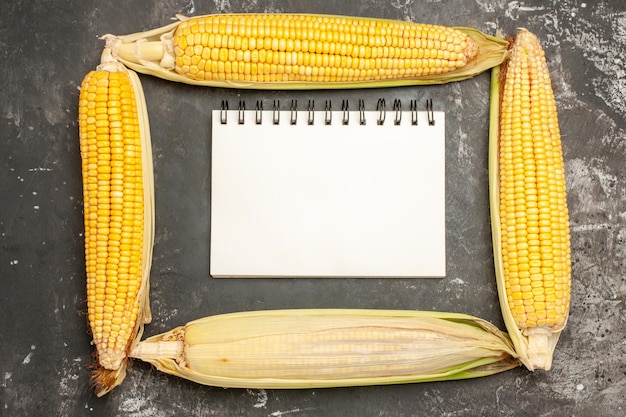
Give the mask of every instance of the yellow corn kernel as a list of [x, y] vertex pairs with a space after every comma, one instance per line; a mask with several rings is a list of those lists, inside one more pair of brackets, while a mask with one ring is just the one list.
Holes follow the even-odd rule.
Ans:
[[[492, 136], [493, 173], [498, 172], [492, 187], [492, 215], [498, 214], [492, 225], [498, 228], [498, 243], [494, 234], [494, 249], [497, 249], [496, 266], [501, 265], [502, 279], [498, 280], [502, 309], [510, 332], [513, 325], [525, 342], [517, 347], [523, 360], [526, 355], [528, 368], [550, 369], [555, 343], [567, 320], [570, 301], [571, 271], [570, 260], [569, 221], [563, 160], [556, 105], [544, 54], [536, 36], [526, 30], [519, 30], [513, 45], [510, 57], [501, 76], [503, 81], [493, 79], [502, 87], [493, 92], [492, 101], [500, 100], [498, 134]], [[560, 296], [554, 297], [556, 289], [560, 289]]]
[[207, 317], [139, 342], [131, 352], [131, 356], [153, 364], [158, 370], [206, 385], [243, 388], [304, 388], [388, 384], [457, 379], [484, 376], [507, 370], [519, 365], [508, 338], [492, 325], [477, 318], [460, 314], [394, 310], [352, 310], [314, 309], [310, 310], [279, 310], [236, 313]]
[[87, 74], [82, 82], [79, 100], [79, 132], [83, 182], [85, 233], [85, 251], [88, 319], [96, 351], [99, 368], [92, 377], [100, 396], [123, 379], [129, 350], [140, 334], [143, 324], [151, 320], [147, 301], [147, 282], [152, 246], [152, 195], [151, 153], [149, 149], [149, 137], [145, 106], [136, 75], [115, 63], [104, 63], [98, 69]]
[[123, 36], [106, 36], [107, 43], [115, 53], [117, 59], [135, 70], [175, 81], [201, 85], [246, 88], [348, 88], [441, 83], [468, 78], [502, 62], [506, 55], [506, 42], [469, 28], [457, 28], [370, 18], [299, 14], [224, 14], [185, 18], [180, 22], [147, 32]]

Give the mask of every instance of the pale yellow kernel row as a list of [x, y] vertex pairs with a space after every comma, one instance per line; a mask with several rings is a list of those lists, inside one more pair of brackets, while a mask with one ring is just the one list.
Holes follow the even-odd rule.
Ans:
[[395, 21], [388, 21], [360, 18], [353, 18], [326, 16], [296, 15], [218, 15], [190, 19], [181, 23], [176, 34], [183, 36], [193, 34], [209, 32], [222, 34], [230, 36], [255, 37], [272, 37], [296, 39], [306, 38], [316, 40], [337, 40], [350, 34], [388, 37], [392, 40], [402, 37], [419, 37], [442, 41], [448, 41], [452, 42], [456, 40], [456, 32], [452, 29], [444, 27], [424, 24], [417, 24]]
[[225, 48], [245, 51], [264, 50], [272, 50], [278, 52], [301, 52], [324, 53], [358, 56], [392, 56], [401, 50], [418, 48], [457, 53], [461, 53], [466, 45], [460, 37], [456, 40], [450, 36], [446, 36], [443, 40], [435, 39], [431, 37], [419, 38], [417, 34], [408, 34], [382, 37], [378, 36], [366, 36], [335, 33], [335, 36], [323, 36], [319, 38], [312, 36], [302, 39], [301, 34], [295, 33], [293, 37], [287, 38], [280, 35], [263, 37], [230, 35], [218, 32], [199, 32], [180, 36], [176, 38], [176, 45], [180, 50], [188, 52], [189, 48], [204, 47], [220, 49]]
[[224, 79], [230, 80], [255, 78], [271, 80], [295, 80], [307, 78], [329, 78], [348, 81], [355, 79], [367, 79], [376, 80], [401, 77], [442, 74], [446, 65], [451, 65], [447, 62], [435, 59], [429, 60], [409, 60], [405, 63], [393, 65], [374, 65], [374, 70], [366, 65], [353, 64], [349, 67], [333, 67], [302, 65], [260, 64], [250, 63], [211, 61], [200, 60], [196, 65], [180, 65], [181, 69], [186, 72], [188, 77], [199, 80]]

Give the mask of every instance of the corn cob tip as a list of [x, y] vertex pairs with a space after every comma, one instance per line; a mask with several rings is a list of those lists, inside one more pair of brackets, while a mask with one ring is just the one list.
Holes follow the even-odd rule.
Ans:
[[539, 38], [532, 32], [525, 28], [518, 28], [515, 37], [509, 38], [511, 53], [515, 51], [518, 53], [532, 55], [531, 59], [540, 61], [545, 59], [545, 53], [541, 45]]
[[90, 378], [90, 382], [93, 387], [97, 397], [102, 397], [114, 388], [122, 383], [125, 378], [128, 360], [124, 360], [118, 368], [114, 370], [109, 369], [99, 366], [94, 370], [92, 372]]
[[466, 59], [468, 63], [474, 60], [478, 57], [479, 53], [479, 46], [477, 42], [470, 36], [466, 36], [465, 40], [466, 46], [462, 52]]

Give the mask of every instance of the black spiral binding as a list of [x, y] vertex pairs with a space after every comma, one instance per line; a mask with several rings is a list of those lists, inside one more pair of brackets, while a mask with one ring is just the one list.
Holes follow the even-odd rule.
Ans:
[[280, 101], [278, 100], [274, 100], [273, 104], [273, 108], [272, 112], [273, 116], [272, 118], [273, 122], [274, 125], [278, 125], [280, 122]]
[[255, 120], [256, 124], [261, 124], [262, 122], [262, 117], [263, 105], [262, 101], [258, 100], [256, 103], [255, 116]]
[[349, 123], [349, 101], [344, 99], [343, 101], [342, 99], [342, 124], [344, 125], [348, 125]]
[[244, 124], [245, 120], [244, 113], [245, 115], [245, 101], [241, 100], [239, 101], [238, 116], [238, 124]]
[[226, 124], [227, 122], [228, 100], [223, 100], [221, 101], [220, 120], [221, 124]]
[[297, 100], [291, 100], [290, 113], [290, 123], [291, 125], [295, 125], [297, 122]]
[[418, 123], [418, 115], [417, 104], [417, 100], [411, 100], [410, 102], [411, 122], [412, 125], [417, 125]]
[[332, 122], [332, 101], [330, 100], [326, 100], [325, 103], [324, 111], [325, 115], [324, 119], [325, 125], [330, 125]]
[[[377, 100], [376, 109], [378, 116], [376, 120], [377, 125], [385, 125], [387, 113], [385, 98], [382, 98]], [[394, 99], [392, 107], [392, 112], [394, 113], [393, 124], [400, 125], [402, 117], [402, 101], [399, 99]], [[342, 125], [348, 125], [350, 122], [349, 100], [343, 99], [341, 105], [341, 111], [342, 115], [341, 120]], [[409, 109], [411, 116], [411, 125], [418, 125], [418, 101], [412, 98], [409, 103]], [[290, 117], [289, 119], [290, 125], [296, 125], [298, 113], [298, 100], [292, 99], [290, 103], [289, 110]], [[425, 105], [427, 116], [427, 121], [429, 126], [435, 126], [435, 119], [432, 99], [427, 99]], [[332, 101], [327, 99], [324, 103], [324, 125], [332, 125]], [[309, 98], [306, 109], [308, 125], [313, 125], [315, 116], [315, 101]], [[272, 107], [272, 123], [276, 125], [280, 124], [280, 116], [281, 112], [279, 100], [273, 100]], [[244, 100], [240, 100], [238, 104], [237, 112], [237, 124], [245, 124], [245, 120], [246, 108]], [[255, 124], [262, 124], [264, 107], [262, 100], [257, 100], [255, 108]], [[220, 124], [226, 124], [229, 107], [227, 100], [222, 100], [220, 108]], [[366, 125], [365, 110], [365, 101], [362, 99], [358, 99], [359, 125]]]
[[377, 103], [376, 109], [379, 113], [378, 119], [377, 120], [377, 124], [379, 125], [383, 125], [385, 121], [386, 115], [386, 111], [385, 107], [386, 107], [385, 99], [379, 99]]
[[308, 103], [307, 110], [308, 114], [307, 121], [308, 125], [313, 125], [314, 123], [314, 100], [309, 100]]
[[401, 109], [401, 100], [399, 99], [395, 99], [393, 105], [393, 111], [395, 112], [394, 125], [400, 125], [401, 123], [401, 118], [402, 114]]
[[428, 99], [426, 102], [426, 106], [428, 123], [431, 127], [435, 125], [435, 121], [434, 116], [432, 99]]
[[364, 125], [366, 124], [365, 113], [365, 106], [364, 101], [363, 99], [359, 99], [358, 105], [359, 107], [359, 121], [360, 125]]

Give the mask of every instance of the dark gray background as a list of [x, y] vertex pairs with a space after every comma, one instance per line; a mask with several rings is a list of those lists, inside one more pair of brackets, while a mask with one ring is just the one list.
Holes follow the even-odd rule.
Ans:
[[[625, 229], [626, 6], [623, 1], [387, 0], [314, 1], [285, 0], [44, 1], [0, 2], [0, 138], [0, 416], [126, 416], [139, 417], [181, 415], [214, 416], [626, 416], [626, 334]], [[107, 33], [125, 34], [162, 26], [175, 14], [242, 12], [308, 12], [357, 15], [475, 27], [493, 34], [498, 27], [509, 35], [522, 26], [538, 34], [546, 50], [560, 113], [572, 230], [573, 291], [571, 316], [557, 349], [552, 371], [531, 373], [521, 368], [487, 378], [466, 381], [395, 386], [305, 390], [248, 390], [205, 387], [159, 373], [146, 364], [134, 362], [123, 385], [98, 400], [87, 383], [92, 351], [86, 325], [81, 179], [77, 131], [78, 90], [82, 77], [97, 65], [103, 44], [97, 37]], [[503, 328], [495, 288], [492, 262], [487, 186], [488, 73], [463, 82], [441, 86], [349, 91], [261, 92], [192, 87], [142, 76], [151, 119], [156, 195], [156, 227], [151, 298], [154, 320], [145, 330], [151, 336], [205, 315], [254, 309], [346, 307], [459, 311], [483, 317]], [[371, 109], [378, 98], [433, 99], [436, 109], [447, 111], [447, 278], [440, 280], [382, 279], [345, 279], [217, 280], [208, 278], [210, 153], [210, 112], [224, 99], [253, 101], [280, 99], [286, 108], [290, 99], [364, 99]]]

